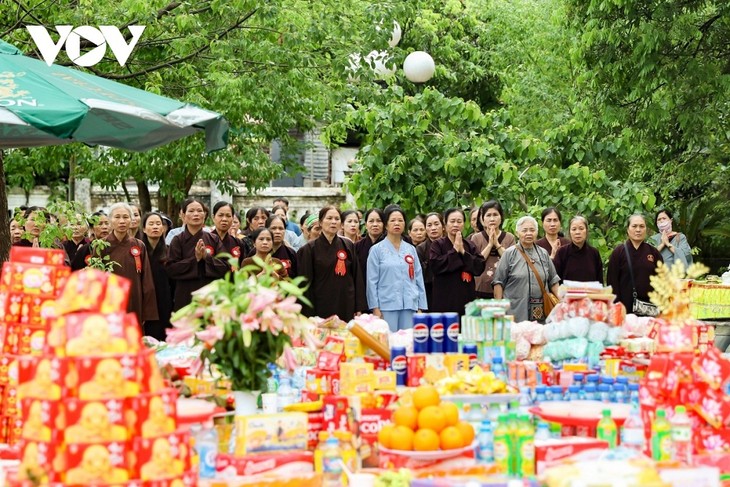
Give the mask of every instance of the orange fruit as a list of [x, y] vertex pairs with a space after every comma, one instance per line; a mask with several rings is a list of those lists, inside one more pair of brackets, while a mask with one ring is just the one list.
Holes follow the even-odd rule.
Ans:
[[424, 385], [419, 387], [413, 392], [412, 399], [414, 405], [419, 411], [429, 406], [438, 406], [441, 402], [439, 394], [435, 387], [428, 385]]
[[397, 425], [391, 424], [385, 424], [378, 433], [378, 440], [380, 444], [386, 448], [391, 448], [391, 436], [393, 432]]
[[440, 408], [436, 406], [427, 406], [418, 413], [418, 427], [431, 429], [438, 433], [446, 427], [446, 417]]
[[390, 436], [390, 441], [391, 449], [396, 450], [405, 450], [409, 451], [413, 450], [414, 431], [405, 426], [399, 425], [394, 428]]
[[413, 440], [413, 449], [416, 451], [431, 451], [438, 450], [440, 445], [440, 439], [438, 434], [434, 431], [428, 428], [424, 428], [418, 430], [415, 434]]
[[395, 425], [404, 426], [409, 428], [415, 431], [418, 426], [418, 420], [419, 412], [415, 407], [411, 406], [404, 406], [399, 408], [393, 413], [392, 417], [392, 421]]
[[453, 403], [447, 402], [442, 402], [439, 407], [444, 414], [446, 418], [446, 422], [447, 426], [454, 426], [459, 420], [459, 410], [457, 406]]
[[440, 446], [442, 450], [448, 450], [457, 449], [461, 448], [465, 446], [463, 437], [459, 429], [453, 426], [448, 426], [441, 431], [440, 436]]
[[475, 436], [475, 432], [473, 426], [469, 423], [464, 421], [460, 421], [456, 423], [455, 427], [461, 432], [463, 441], [464, 441], [464, 447], [472, 444], [474, 440]]

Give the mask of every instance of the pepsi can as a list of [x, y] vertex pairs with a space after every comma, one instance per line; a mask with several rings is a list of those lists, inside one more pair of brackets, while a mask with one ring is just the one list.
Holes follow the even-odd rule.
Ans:
[[429, 353], [444, 353], [444, 341], [445, 329], [443, 319], [443, 315], [440, 313], [429, 313]]
[[443, 322], [445, 330], [444, 345], [444, 353], [458, 353], [459, 324], [459, 313], [449, 312], [447, 313], [443, 313]]
[[429, 316], [426, 314], [419, 313], [413, 315], [413, 353], [429, 353], [429, 337], [430, 333], [429, 328]]
[[401, 386], [407, 386], [407, 368], [406, 347], [391, 347], [391, 370], [396, 373], [396, 385]]
[[472, 370], [476, 366], [478, 366], [478, 348], [476, 344], [470, 343], [464, 343], [462, 353], [468, 355], [469, 361], [469, 370]]

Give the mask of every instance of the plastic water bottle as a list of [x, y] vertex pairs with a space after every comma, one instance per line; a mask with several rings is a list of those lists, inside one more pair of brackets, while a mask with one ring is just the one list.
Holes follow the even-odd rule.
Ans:
[[629, 381], [628, 377], [624, 376], [618, 376], [617, 378], [616, 376], [615, 383], [618, 384], [622, 384], [628, 387]]
[[578, 385], [582, 385], [584, 380], [584, 374], [580, 373], [574, 373], [573, 376], [573, 384]]
[[602, 384], [606, 384], [611, 386], [615, 383], [615, 379], [613, 377], [609, 376], [602, 376], [600, 379], [600, 383]]
[[563, 400], [563, 390], [562, 386], [556, 385], [552, 385], [554, 386], [550, 386], [550, 388], [552, 392], [552, 396], [554, 401], [559, 401]]
[[537, 426], [537, 429], [535, 435], [535, 441], [545, 441], [550, 439], [551, 437], [550, 431], [548, 423], [544, 422], [545, 421], [540, 421]]
[[666, 419], [666, 415], [663, 409], [656, 410], [656, 416], [651, 426], [651, 442], [652, 458], [656, 461], [665, 461], [671, 459], [672, 451], [672, 441], [671, 434], [672, 426], [670, 422]]
[[610, 409], [604, 409], [602, 412], [602, 419], [598, 422], [596, 430], [597, 438], [608, 442], [609, 448], [615, 448], [617, 444], [617, 426], [615, 422], [612, 418]]
[[584, 388], [584, 395], [586, 400], [598, 400], [597, 391], [596, 386], [594, 382], [592, 382], [587, 384]]
[[502, 357], [493, 357], [492, 362], [491, 371], [495, 374], [496, 378], [505, 382], [506, 382], [506, 375], [505, 371]]
[[568, 388], [565, 395], [565, 400], [568, 401], [576, 401], [580, 399], [579, 395], [581, 387], [577, 385], [572, 385], [568, 387]]
[[629, 402], [632, 404], [639, 404], [639, 384], [632, 383], [628, 385], [629, 393]]
[[600, 384], [598, 387], [598, 395], [597, 400], [604, 403], [607, 403], [611, 402], [611, 395], [610, 386], [607, 384]]
[[211, 479], [215, 477], [216, 473], [216, 464], [218, 452], [218, 434], [211, 423], [210, 427], [203, 428], [195, 435], [195, 446], [199, 459], [199, 477], [202, 479]]
[[280, 383], [277, 392], [277, 407], [279, 411], [282, 411], [284, 407], [289, 405], [295, 402], [294, 397], [294, 391], [291, 385], [291, 380], [289, 376], [286, 372], [283, 372], [280, 378]]
[[272, 393], [277, 392], [279, 385], [279, 380], [278, 367], [274, 364], [269, 363], [267, 367], [268, 369], [269, 375], [267, 379], [267, 392]]
[[491, 421], [487, 419], [484, 419], [479, 426], [477, 439], [478, 445], [477, 455], [478, 463], [483, 464], [490, 464], [494, 462], [494, 430]]
[[626, 385], [618, 383], [613, 385], [613, 392], [614, 396], [613, 398], [614, 402], [619, 403], [623, 403], [627, 402], [627, 396]]
[[547, 394], [546, 396], [547, 387], [543, 385], [539, 385], [535, 387], [535, 402], [539, 404], [544, 402], [547, 401]]
[[590, 374], [586, 376], [586, 384], [592, 384], [597, 386], [599, 381], [599, 375], [597, 374]]
[[680, 462], [687, 465], [691, 465], [692, 455], [692, 428], [691, 421], [687, 414], [684, 406], [676, 406], [674, 416], [670, 422], [671, 426], [672, 454], [672, 460]]
[[336, 487], [341, 485], [343, 472], [342, 465], [343, 458], [337, 437], [331, 436], [325, 443], [322, 450], [323, 487]]
[[642, 453], [646, 447], [646, 442], [644, 424], [639, 411], [638, 404], [634, 404], [631, 409], [631, 413], [624, 423], [621, 432], [621, 443], [624, 447], [635, 450]]

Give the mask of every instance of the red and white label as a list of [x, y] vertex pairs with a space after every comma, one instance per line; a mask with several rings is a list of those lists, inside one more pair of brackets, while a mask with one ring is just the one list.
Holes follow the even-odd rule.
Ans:
[[430, 332], [430, 336], [432, 341], [437, 342], [443, 342], [444, 336], [444, 325], [441, 323], [437, 323], [431, 326]]
[[413, 338], [414, 342], [421, 343], [426, 343], [428, 339], [429, 335], [429, 330], [427, 325], [423, 323], [420, 323], [413, 326]]
[[447, 333], [448, 339], [451, 341], [457, 342], [458, 341], [459, 331], [459, 324], [457, 323], [453, 323], [448, 326]]
[[392, 370], [398, 375], [402, 375], [406, 373], [407, 367], [407, 358], [403, 355], [392, 358], [391, 366]]

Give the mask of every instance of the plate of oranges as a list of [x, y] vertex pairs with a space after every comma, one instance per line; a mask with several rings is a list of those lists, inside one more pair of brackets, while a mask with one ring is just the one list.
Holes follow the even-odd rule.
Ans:
[[438, 391], [432, 386], [424, 385], [412, 391], [410, 404], [401, 405], [393, 413], [390, 423], [383, 426], [378, 435], [379, 446], [383, 452], [402, 455], [421, 460], [433, 460], [451, 458], [473, 450], [475, 446], [475, 431], [471, 424], [459, 419], [459, 409], [454, 403], [442, 401]]

